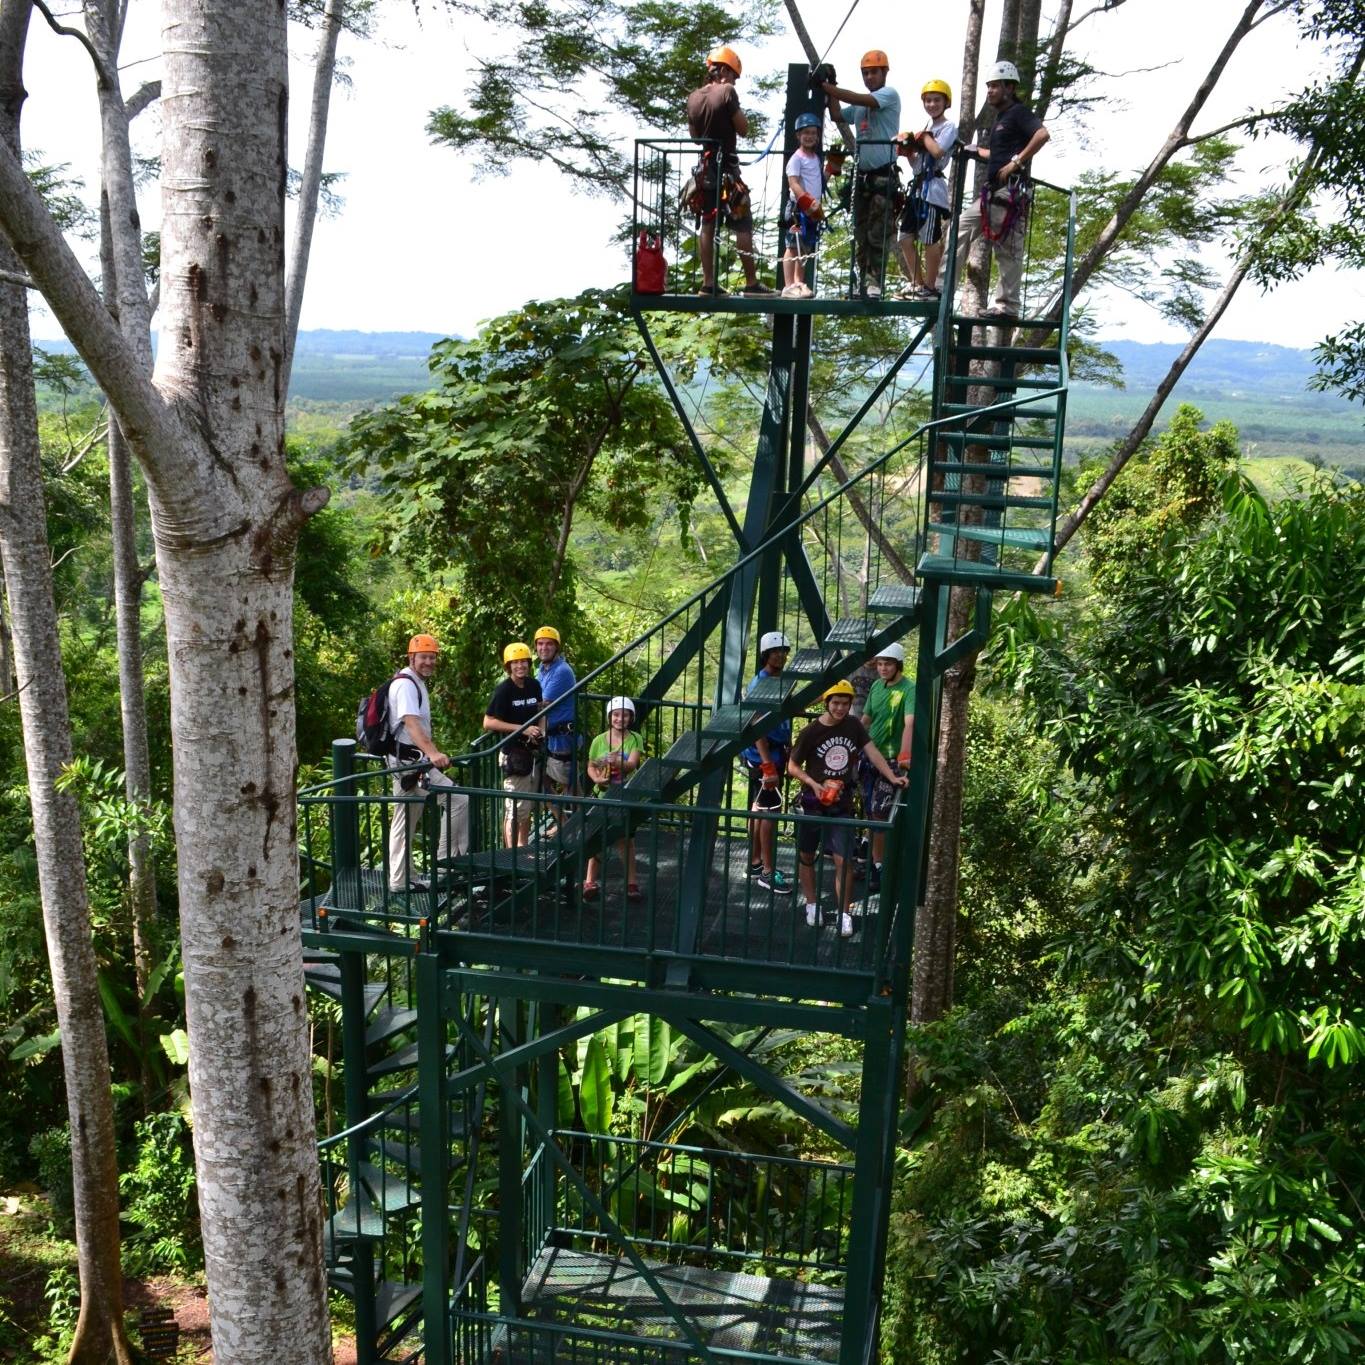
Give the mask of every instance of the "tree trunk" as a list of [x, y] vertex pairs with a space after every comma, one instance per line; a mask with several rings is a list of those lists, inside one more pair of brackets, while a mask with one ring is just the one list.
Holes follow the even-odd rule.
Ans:
[[[969, 0], [961, 82], [959, 93], [960, 118], [959, 123], [959, 140], [964, 147], [971, 142], [977, 126], [977, 119], [973, 109], [979, 75], [980, 53], [983, 31], [985, 0]], [[960, 168], [960, 163], [954, 161], [955, 171]]]
[[285, 475], [283, 442], [285, 129], [286, 125], [285, 9], [274, 0], [164, 0], [162, 318], [155, 382], [151, 384], [11, 156], [0, 151], [0, 223], [116, 412], [146, 476], [166, 619], [175, 769], [174, 802], [197, 1178], [215, 1356], [221, 1365], [319, 1365], [331, 1359], [321, 1235], [321, 1208], [297, 902], [292, 607], [293, 559], [300, 525], [327, 501], [325, 489], [299, 493]]
[[323, 160], [331, 91], [335, 73], [336, 52], [347, 0], [327, 0], [315, 58], [309, 131], [286, 290], [285, 350], [282, 385], [287, 396], [301, 311], [303, 295], [323, 173]]
[[1056, 87], [1066, 40], [1069, 30], [1074, 0], [1060, 0], [1049, 44], [1047, 58], [1042, 70], [1041, 78], [1033, 107], [1038, 118], [1045, 122]]
[[1027, 98], [1034, 88], [1039, 54], [1039, 33], [1041, 18], [1041, 0], [1021, 0], [1018, 11], [1014, 40], [1015, 61], [1019, 68], [1021, 98]]
[[[116, 1152], [109, 1064], [89, 915], [78, 805], [72, 794], [58, 792], [55, 783], [73, 754], [56, 614], [42, 487], [27, 301], [23, 287], [0, 282], [0, 555], [7, 588], [44, 927], [59, 1027], [71, 1134], [73, 1189], [81, 1305], [69, 1360], [100, 1365], [110, 1359], [131, 1365], [133, 1357], [123, 1329]], [[20, 70], [31, 5], [20, 0], [0, 6], [0, 139], [15, 159], [20, 153], [19, 118], [24, 96]], [[0, 239], [0, 270], [17, 274], [19, 263], [7, 243]]]

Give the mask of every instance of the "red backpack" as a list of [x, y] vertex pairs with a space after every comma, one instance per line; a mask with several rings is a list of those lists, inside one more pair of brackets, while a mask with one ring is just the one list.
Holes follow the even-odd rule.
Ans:
[[667, 264], [663, 253], [661, 236], [641, 229], [636, 245], [634, 274], [634, 291], [643, 294], [662, 294], [666, 292]]

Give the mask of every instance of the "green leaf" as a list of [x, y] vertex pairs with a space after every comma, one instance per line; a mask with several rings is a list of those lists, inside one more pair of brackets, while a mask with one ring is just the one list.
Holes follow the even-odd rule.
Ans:
[[187, 1033], [184, 1029], [178, 1028], [166, 1034], [161, 1035], [158, 1041], [163, 1051], [173, 1064], [181, 1066], [187, 1065], [189, 1058], [189, 1046]]
[[61, 1045], [60, 1030], [55, 1030], [50, 1034], [30, 1038], [19, 1044], [9, 1054], [9, 1060], [16, 1062], [43, 1055]]
[[587, 1131], [594, 1133], [608, 1133], [614, 1106], [611, 1071], [605, 1048], [599, 1036], [595, 1035], [590, 1039], [584, 1055], [584, 1065], [579, 1087], [579, 1108]]

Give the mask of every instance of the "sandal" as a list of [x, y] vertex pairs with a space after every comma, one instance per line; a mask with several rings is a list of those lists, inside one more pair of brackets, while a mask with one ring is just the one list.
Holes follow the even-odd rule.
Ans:
[[600, 885], [595, 882], [585, 882], [582, 887], [581, 897], [585, 901], [594, 901], [598, 899], [600, 892]]
[[638, 883], [630, 882], [627, 888], [627, 900], [632, 903], [640, 903], [645, 899]]

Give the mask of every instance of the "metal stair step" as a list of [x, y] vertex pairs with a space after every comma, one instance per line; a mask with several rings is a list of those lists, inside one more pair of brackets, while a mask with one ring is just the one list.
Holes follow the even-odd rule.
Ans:
[[1010, 548], [1046, 550], [1052, 542], [1052, 532], [1045, 528], [1028, 528], [1012, 527], [1006, 528], [970, 525], [930, 523], [927, 530], [931, 533]]
[[[992, 420], [998, 421], [1023, 420], [1055, 420], [1058, 416], [1058, 409], [1054, 406], [1034, 405], [1020, 408], [1011, 413], [992, 415]], [[945, 402], [941, 405], [941, 416], [968, 414], [981, 411], [981, 405], [977, 404]]]
[[620, 795], [623, 800], [634, 802], [642, 802], [651, 800], [658, 796], [664, 785], [672, 775], [671, 769], [656, 758], [648, 758], [623, 786]]
[[1052, 478], [1052, 464], [1035, 464], [1011, 462], [989, 462], [985, 463], [956, 461], [946, 462], [934, 461], [931, 466], [931, 474], [960, 475], [973, 475], [996, 481], [1013, 478], [1028, 477], [1045, 479], [1050, 482]]
[[1001, 493], [970, 493], [953, 490], [929, 491], [925, 496], [928, 502], [948, 506], [976, 506], [999, 510], [1011, 508], [1045, 510], [1051, 510], [1052, 502], [1050, 497], [1019, 496]]
[[[383, 1057], [366, 1066], [366, 1076], [373, 1079], [401, 1071], [415, 1069], [418, 1064], [418, 1044], [414, 1042], [407, 1046]], [[445, 1054], [448, 1059], [455, 1051], [453, 1045], [448, 1045]]]
[[1054, 449], [1055, 436], [1051, 434], [1035, 434], [968, 432], [951, 431], [939, 433], [938, 439], [939, 443], [954, 446], [973, 445], [993, 449]]
[[737, 739], [755, 718], [754, 708], [745, 708], [738, 704], [721, 706], [713, 712], [702, 731], [703, 735], [725, 739]]
[[352, 1190], [349, 1202], [326, 1221], [324, 1226], [325, 1248], [328, 1238], [333, 1245], [362, 1239], [375, 1240], [382, 1238], [384, 1231], [383, 1218], [363, 1187]]
[[659, 760], [663, 765], [671, 767], [690, 767], [699, 766], [708, 756], [725, 743], [722, 738], [711, 736], [707, 736], [698, 731], [687, 731], [676, 739], [669, 749]]
[[385, 1213], [396, 1213], [420, 1204], [420, 1194], [401, 1176], [396, 1175], [371, 1164], [361, 1162], [358, 1167], [358, 1174], [365, 1185], [376, 1208]]
[[1021, 389], [1054, 390], [1061, 387], [1055, 377], [1048, 378], [1012, 376], [991, 376], [948, 374], [945, 378], [945, 383], [962, 386], [979, 386], [999, 389], [1014, 388]]
[[976, 359], [1011, 360], [1023, 364], [1045, 364], [1056, 365], [1060, 363], [1061, 353], [1059, 347], [1006, 346], [985, 344], [970, 344], [953, 347], [954, 356]]
[[799, 677], [817, 676], [846, 651], [838, 648], [824, 647], [810, 647], [799, 650], [788, 662], [785, 673]]
[[371, 1139], [367, 1145], [367, 1151], [370, 1155], [402, 1166], [414, 1174], [420, 1174], [420, 1165], [421, 1155], [419, 1146], [414, 1142], [410, 1143], [387, 1138]]
[[913, 612], [919, 608], [921, 599], [921, 589], [914, 585], [895, 583], [888, 583], [878, 587], [868, 599], [868, 610], [881, 614], [891, 614], [898, 615]]
[[752, 708], [761, 705], [780, 705], [786, 701], [794, 688], [794, 683], [781, 675], [766, 674], [758, 678], [740, 704]]
[[1059, 588], [1058, 580], [1052, 577], [1004, 569], [988, 562], [957, 559], [951, 556], [925, 554], [916, 565], [917, 575], [926, 580], [968, 584], [995, 589], [1056, 594]]
[[417, 1010], [403, 1007], [383, 1010], [374, 1017], [366, 1031], [365, 1041], [367, 1046], [374, 1045], [386, 1041], [415, 1024], [417, 1019]]
[[[378, 1328], [382, 1333], [405, 1315], [410, 1308], [419, 1304], [422, 1298], [423, 1288], [421, 1284], [411, 1284], [381, 1280], [376, 1286], [376, 1315]], [[378, 1343], [382, 1354], [394, 1343], [390, 1341]]]
[[[1035, 330], [1046, 327], [1049, 331], [1055, 331], [1058, 325], [1056, 318], [1036, 317], [1022, 317], [1008, 324], [1012, 328], [1017, 327], [1023, 330]], [[952, 320], [954, 324], [970, 324], [975, 327], [997, 327], [1004, 325], [997, 319], [975, 314], [953, 313]]]
[[341, 991], [340, 968], [333, 961], [325, 963], [304, 963], [305, 984], [334, 1000], [340, 1000]]
[[846, 647], [863, 647], [876, 631], [877, 626], [870, 616], [863, 615], [835, 620], [826, 637], [826, 645], [838, 645]]

